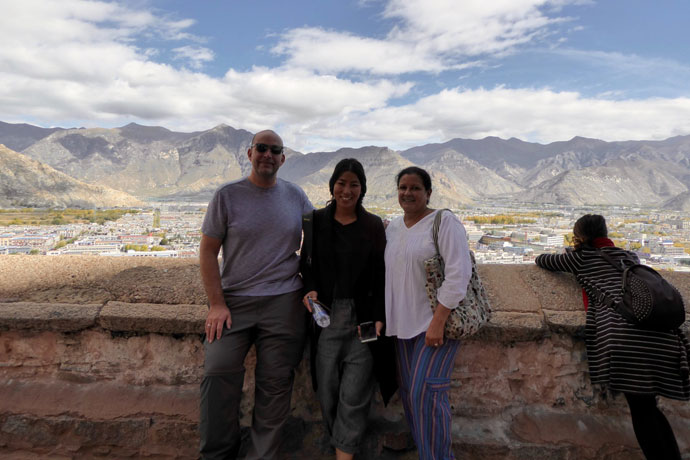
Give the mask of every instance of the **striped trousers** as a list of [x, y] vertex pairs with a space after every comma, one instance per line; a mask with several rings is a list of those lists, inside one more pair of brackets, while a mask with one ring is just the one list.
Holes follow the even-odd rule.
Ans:
[[425, 342], [425, 332], [411, 339], [395, 339], [398, 365], [399, 392], [409, 427], [418, 450], [420, 460], [445, 460], [454, 459], [452, 451], [452, 434], [451, 411], [449, 399], [450, 379], [459, 342], [455, 340], [444, 339], [444, 344], [439, 347], [426, 347]]

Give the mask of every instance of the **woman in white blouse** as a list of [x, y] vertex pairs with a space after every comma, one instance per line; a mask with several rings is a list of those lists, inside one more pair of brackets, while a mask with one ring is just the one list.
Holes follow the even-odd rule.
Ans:
[[445, 261], [445, 279], [437, 294], [438, 307], [433, 313], [425, 289], [426, 276], [423, 261], [434, 256], [435, 252], [432, 236], [432, 227], [435, 214], [443, 211], [431, 209], [428, 205], [432, 190], [430, 175], [419, 167], [407, 167], [397, 175], [398, 201], [405, 214], [391, 221], [386, 230], [387, 244], [385, 252], [386, 275], [385, 296], [387, 335], [396, 337], [400, 395], [408, 422], [421, 459], [452, 459], [451, 411], [448, 396], [451, 374], [459, 342], [443, 337], [445, 323], [450, 312], [464, 298], [471, 273], [471, 262], [465, 229], [457, 217], [449, 212], [443, 212], [438, 237], [439, 250]]

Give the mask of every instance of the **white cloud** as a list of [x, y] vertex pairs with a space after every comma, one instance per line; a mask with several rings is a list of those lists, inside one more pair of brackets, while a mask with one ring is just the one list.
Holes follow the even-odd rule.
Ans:
[[480, 139], [487, 136], [510, 137], [545, 143], [569, 139], [577, 135], [607, 140], [660, 139], [687, 133], [686, 120], [690, 119], [690, 98], [654, 98], [642, 100], [612, 100], [585, 98], [574, 92], [556, 92], [546, 89], [509, 89], [501, 87], [493, 89], [463, 90], [459, 89], [447, 89], [404, 106], [377, 109], [348, 120], [332, 120], [313, 127], [308, 131], [315, 136], [325, 136], [328, 132], [338, 128], [340, 146], [385, 145], [400, 149], [430, 142], [442, 142], [456, 137]]
[[[595, 97], [543, 88], [443, 89], [414, 100], [414, 80], [385, 78], [380, 75], [425, 71], [439, 72], [451, 66], [471, 65], [485, 53], [501, 53], [546, 31], [557, 18], [546, 16], [547, 7], [558, 6], [556, 2], [518, 0], [489, 2], [482, 10], [473, 1], [447, 2], [390, 1], [384, 15], [400, 22], [384, 40], [315, 28], [302, 28], [287, 32], [277, 50], [288, 57], [280, 67], [255, 67], [245, 71], [230, 69], [222, 77], [213, 77], [198, 70], [214, 58], [212, 50], [198, 45], [204, 40], [187, 32], [193, 20], [159, 18], [148, 10], [126, 8], [113, 3], [82, 0], [44, 1], [4, 1], [0, 24], [4, 39], [0, 43], [0, 121], [30, 122], [47, 126], [118, 126], [134, 121], [186, 131], [207, 129], [220, 123], [254, 131], [268, 127], [279, 129], [287, 144], [303, 151], [330, 150], [345, 146], [384, 145], [399, 149], [430, 142], [441, 142], [455, 137], [480, 138], [490, 135], [543, 142], [569, 139], [578, 135], [610, 140], [661, 138], [688, 133], [686, 120], [690, 119], [690, 98], [626, 99], [625, 93], [607, 92]], [[190, 64], [177, 66], [156, 61], [169, 52], [164, 48], [139, 48], [138, 39], [149, 34], [172, 42], [173, 53]], [[623, 55], [594, 53], [582, 57], [619, 64], [625, 60]], [[628, 59], [626, 70], [639, 73], [659, 63]], [[358, 78], [337, 74], [342, 70], [358, 72]]]
[[167, 40], [191, 37], [189, 42], [203, 41], [184, 32], [193, 22], [189, 20], [166, 21], [144, 10], [131, 10], [113, 3], [79, 0], [44, 2], [7, 2], [6, 14], [0, 15], [0, 29], [9, 38], [0, 42], [0, 118], [4, 120], [33, 119], [50, 126], [57, 120], [70, 120], [74, 124], [90, 126], [101, 124], [127, 123], [134, 119], [144, 123], [164, 124], [173, 128], [206, 129], [213, 123], [223, 122], [250, 129], [259, 129], [269, 124], [292, 123], [319, 117], [331, 117], [385, 106], [389, 99], [405, 94], [413, 85], [382, 80], [356, 82], [329, 75], [317, 75], [310, 71], [258, 67], [246, 72], [230, 70], [220, 79], [196, 71], [215, 57], [209, 48], [186, 44], [171, 49], [174, 59], [188, 61], [190, 69], [180, 68], [153, 60], [161, 54], [159, 49], [139, 49], [135, 43], [142, 35], [153, 34]]
[[463, 55], [468, 56], [500, 52], [529, 41], [539, 34], [544, 33], [546, 27], [563, 19], [546, 17], [539, 8], [554, 3], [547, 0], [493, 0], [489, 2], [481, 0], [466, 0], [459, 2], [452, 0], [438, 0], [431, 2], [423, 0], [389, 0], [383, 16], [402, 20], [402, 24], [391, 31], [388, 39], [410, 42], [424, 41], [431, 51], [440, 54]]
[[193, 69], [198, 69], [202, 68], [204, 63], [213, 61], [214, 57], [213, 51], [207, 48], [190, 46], [186, 45], [181, 47], [175, 48], [172, 50], [175, 56], [174, 60], [189, 60], [190, 64]]
[[563, 0], [493, 0], [488, 2], [483, 0], [389, 0], [383, 13], [384, 17], [398, 21], [383, 40], [357, 36], [344, 32], [330, 31], [312, 27], [307, 27], [290, 30], [282, 36], [282, 41], [273, 48], [274, 53], [287, 56], [287, 64], [294, 66], [334, 73], [354, 71], [393, 75], [414, 72], [428, 72], [437, 73], [444, 70], [457, 69], [474, 65], [479, 58], [486, 55], [499, 55], [509, 52], [516, 47], [547, 35], [550, 26], [568, 19], [561, 17], [549, 17], [541, 10], [548, 6], [560, 6], [565, 3], [574, 3]]
[[356, 36], [351, 34], [324, 30], [317, 28], [299, 28], [287, 32], [283, 37], [283, 41], [273, 48], [273, 52], [288, 56], [287, 65], [298, 68], [315, 69], [321, 72], [337, 73], [345, 71], [368, 72], [376, 74], [398, 74], [419, 71], [435, 73], [446, 69], [448, 65], [438, 58], [408, 43], [388, 41]]

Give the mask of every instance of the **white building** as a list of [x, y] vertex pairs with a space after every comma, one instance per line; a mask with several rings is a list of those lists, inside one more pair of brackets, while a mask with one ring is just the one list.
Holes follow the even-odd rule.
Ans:
[[539, 242], [546, 246], [564, 246], [564, 235], [559, 235], [553, 234], [545, 235], [541, 234]]

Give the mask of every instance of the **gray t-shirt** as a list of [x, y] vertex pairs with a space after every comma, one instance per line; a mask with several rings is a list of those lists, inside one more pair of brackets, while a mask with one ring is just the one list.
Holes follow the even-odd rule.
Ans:
[[215, 193], [209, 204], [202, 226], [202, 234], [222, 240], [223, 253], [221, 275], [222, 288], [226, 294], [244, 296], [278, 295], [297, 290], [303, 286], [298, 274], [299, 260], [296, 252], [299, 248], [301, 237], [301, 216], [314, 208], [304, 192], [296, 185], [279, 178], [274, 186], [267, 189], [256, 186], [246, 178], [221, 186]]

